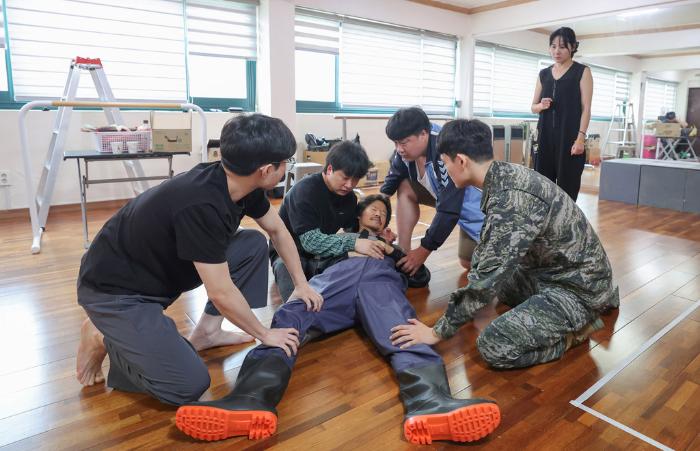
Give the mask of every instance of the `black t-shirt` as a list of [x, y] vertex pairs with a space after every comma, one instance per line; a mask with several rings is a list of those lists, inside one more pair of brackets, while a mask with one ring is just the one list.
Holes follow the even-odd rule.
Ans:
[[136, 294], [161, 297], [175, 297], [202, 284], [193, 262], [217, 264], [226, 262], [226, 250], [244, 215], [259, 219], [268, 212], [270, 205], [262, 189], [254, 191], [235, 204], [228, 193], [226, 174], [219, 162], [201, 164], [137, 196], [115, 214], [98, 233], [83, 259], [79, 275], [80, 281], [99, 291], [112, 294]]
[[[307, 253], [302, 247], [299, 240], [299, 236], [314, 229], [318, 229], [325, 234], [335, 234], [341, 229], [347, 229], [355, 227], [357, 222], [356, 215], [357, 198], [353, 193], [343, 196], [336, 194], [329, 190], [324, 181], [321, 172], [304, 178], [294, 185], [285, 197], [279, 212], [282, 219], [293, 238], [301, 255], [308, 258], [313, 258], [312, 254]], [[277, 255], [272, 247], [271, 252], [272, 259]]]

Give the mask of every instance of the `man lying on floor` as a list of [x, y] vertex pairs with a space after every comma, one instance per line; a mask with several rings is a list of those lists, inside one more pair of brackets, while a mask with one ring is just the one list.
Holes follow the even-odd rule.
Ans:
[[[396, 373], [400, 388], [400, 394], [406, 410], [404, 432], [406, 439], [412, 443], [425, 444], [437, 439], [464, 442], [481, 439], [493, 431], [500, 423], [500, 411], [495, 402], [482, 399], [452, 399], [442, 359], [430, 346], [419, 345], [404, 349], [391, 345], [388, 330], [416, 314], [405, 295], [406, 277], [396, 271], [395, 263], [404, 255], [387, 243], [384, 248], [388, 258], [351, 257], [335, 264], [310, 280], [310, 285], [325, 298], [320, 311], [313, 311], [301, 300], [294, 297], [277, 311], [271, 324], [275, 328], [294, 328], [299, 331], [302, 346], [312, 336], [324, 335], [350, 328], [360, 323], [380, 353], [389, 360]], [[286, 390], [296, 358], [296, 345], [283, 349], [260, 345], [247, 355], [239, 372], [235, 387], [229, 395], [217, 401], [190, 403], [178, 408], [176, 422], [178, 429], [197, 439], [216, 440], [242, 435], [255, 439], [268, 437], [275, 432], [277, 423], [276, 408]], [[358, 204], [360, 233], [367, 231], [374, 236], [381, 234], [391, 217], [391, 207], [388, 198], [379, 194], [369, 196]]]
[[450, 176], [457, 187], [472, 185], [483, 190], [481, 208], [486, 216], [480, 241], [475, 250], [468, 285], [452, 294], [447, 310], [432, 329], [411, 317], [406, 317], [411, 323], [393, 328], [392, 343], [407, 349], [414, 345], [434, 344], [455, 334], [461, 326], [472, 319], [474, 312], [488, 304], [495, 298], [513, 308], [489, 324], [477, 338], [477, 347], [484, 360], [495, 368], [521, 368], [558, 359], [571, 347], [584, 341], [596, 330], [603, 327], [599, 314], [619, 306], [619, 292], [612, 279], [612, 270], [605, 251], [597, 235], [579, 207], [562, 189], [541, 175], [520, 165], [494, 161], [490, 128], [479, 120], [455, 120], [444, 126], [438, 139], [438, 150]]

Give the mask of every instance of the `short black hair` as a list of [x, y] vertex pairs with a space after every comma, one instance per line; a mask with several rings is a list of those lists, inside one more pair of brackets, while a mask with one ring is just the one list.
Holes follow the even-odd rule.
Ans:
[[387, 123], [385, 131], [388, 138], [393, 141], [397, 141], [402, 140], [410, 136], [419, 134], [423, 130], [430, 132], [431, 126], [428, 116], [420, 107], [410, 107], [400, 109], [394, 113]]
[[453, 160], [458, 153], [465, 155], [475, 162], [483, 162], [493, 159], [492, 133], [488, 125], [476, 119], [458, 119], [449, 122], [444, 125], [438, 137], [438, 150], [439, 154], [446, 154]]
[[571, 54], [572, 58], [577, 51], [580, 43], [576, 40], [576, 36], [574, 30], [568, 27], [561, 27], [556, 30], [550, 34], [549, 41], [550, 47], [554, 41], [558, 37], [560, 37], [565, 46], [571, 50]]
[[391, 217], [392, 211], [391, 204], [389, 199], [386, 195], [379, 193], [375, 194], [372, 194], [365, 197], [358, 201], [356, 209], [356, 215], [358, 219], [358, 223], [360, 217], [366, 208], [370, 205], [376, 201], [381, 201], [385, 205], [387, 213], [385, 220], [385, 227], [388, 227]]
[[266, 164], [275, 164], [278, 168], [280, 163], [293, 156], [296, 152], [296, 141], [290, 129], [279, 119], [260, 114], [239, 115], [228, 120], [222, 129], [220, 141], [221, 159], [223, 166], [237, 175], [246, 176], [251, 174], [260, 167]]
[[345, 140], [334, 145], [330, 150], [327, 156], [324, 168], [324, 173], [330, 165], [333, 171], [337, 171], [342, 170], [348, 176], [352, 178], [361, 178], [367, 175], [367, 173], [372, 164], [365, 150], [362, 145], [355, 141]]

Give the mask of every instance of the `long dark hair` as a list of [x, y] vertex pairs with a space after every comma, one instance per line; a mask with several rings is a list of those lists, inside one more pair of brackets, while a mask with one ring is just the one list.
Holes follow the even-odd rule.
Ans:
[[558, 37], [560, 37], [565, 46], [571, 50], [571, 58], [577, 51], [580, 43], [576, 40], [576, 36], [574, 30], [568, 27], [561, 27], [550, 34], [549, 42], [550, 47], [554, 41]]

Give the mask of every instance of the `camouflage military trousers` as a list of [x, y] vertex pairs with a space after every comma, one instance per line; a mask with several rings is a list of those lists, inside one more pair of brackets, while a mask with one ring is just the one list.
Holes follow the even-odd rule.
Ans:
[[556, 287], [542, 287], [523, 270], [519, 268], [498, 290], [499, 301], [513, 308], [487, 326], [477, 339], [477, 347], [484, 360], [490, 365], [496, 368], [519, 368], [547, 362], [560, 358], [566, 350], [566, 334], [583, 329], [589, 323], [598, 318], [598, 313], [589, 310], [572, 292]]

